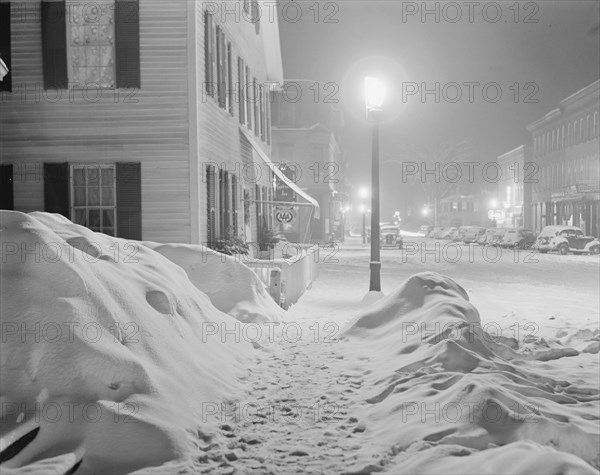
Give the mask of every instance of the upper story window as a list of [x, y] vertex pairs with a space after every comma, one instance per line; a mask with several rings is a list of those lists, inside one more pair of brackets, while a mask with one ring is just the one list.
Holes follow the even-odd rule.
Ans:
[[67, 5], [69, 18], [67, 23], [68, 53], [68, 69], [70, 82], [82, 86], [93, 84], [103, 88], [114, 88], [116, 81], [115, 64], [114, 19], [114, 4], [112, 0], [98, 0], [92, 4], [69, 1]]
[[69, 84], [84, 87], [107, 88], [137, 88], [141, 86], [140, 71], [139, 0], [99, 0], [93, 3], [78, 2], [74, 0], [67, 1], [43, 1], [41, 10], [43, 75], [45, 89], [67, 89]]
[[205, 81], [204, 88], [207, 95], [211, 97], [216, 97], [218, 105], [229, 112], [233, 117], [234, 113], [234, 99], [237, 93], [233, 88], [233, 60], [232, 47], [231, 43], [227, 40], [223, 29], [220, 25], [215, 25], [213, 15], [205, 11], [204, 16], [205, 38], [204, 46], [205, 60]]

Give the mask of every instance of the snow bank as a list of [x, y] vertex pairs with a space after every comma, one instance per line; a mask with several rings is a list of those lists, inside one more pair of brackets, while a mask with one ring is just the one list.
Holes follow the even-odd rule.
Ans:
[[159, 465], [168, 460], [185, 458], [201, 445], [211, 442], [217, 422], [207, 417], [207, 407], [237, 394], [240, 390], [237, 379], [253, 355], [251, 346], [243, 342], [235, 343], [220, 332], [225, 328], [233, 328], [237, 321], [214, 307], [209, 298], [192, 284], [183, 269], [158, 253], [140, 244], [95, 233], [58, 215], [0, 211], [0, 238], [2, 247], [1, 290], [1, 318], [2, 332], [0, 380], [2, 472], [9, 474], [12, 468], [35, 462], [26, 469], [66, 472], [65, 468], [80, 464], [78, 473], [122, 473], [142, 467]]
[[[404, 464], [389, 473], [526, 473], [535, 466], [535, 473], [596, 473], [591, 466], [598, 467], [600, 442], [598, 381], [569, 381], [556, 378], [551, 360], [579, 354], [572, 348], [556, 348], [546, 351], [521, 353], [515, 340], [505, 336], [484, 332], [478, 311], [469, 301], [465, 290], [449, 278], [433, 273], [422, 273], [411, 277], [397, 290], [365, 310], [346, 329], [344, 337], [369, 358], [364, 368], [369, 377], [363, 395], [367, 404], [363, 418], [368, 421], [369, 435], [366, 445], [392, 448]], [[439, 446], [453, 446], [451, 453], [442, 451]], [[534, 447], [525, 458], [521, 456], [524, 450]], [[416, 470], [427, 459], [426, 469]], [[374, 447], [364, 449], [372, 454]]]
[[234, 257], [224, 255], [201, 245], [164, 244], [149, 242], [143, 242], [143, 244], [161, 254], [184, 269], [192, 283], [209, 297], [215, 307], [243, 322], [258, 322], [281, 321], [285, 313], [283, 309], [279, 307], [268, 293], [263, 283], [253, 271]]

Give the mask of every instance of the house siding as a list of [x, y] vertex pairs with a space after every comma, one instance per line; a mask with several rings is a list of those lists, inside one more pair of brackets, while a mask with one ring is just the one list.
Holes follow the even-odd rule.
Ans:
[[[238, 228], [248, 241], [253, 242], [257, 240], [256, 206], [253, 202], [250, 207], [250, 225], [251, 231], [249, 235], [244, 234], [243, 188], [250, 190], [251, 199], [256, 199], [253, 185], [270, 186], [269, 175], [262, 161], [252, 149], [251, 145], [241, 136], [239, 117], [239, 99], [236, 94], [233, 103], [233, 115], [226, 109], [219, 107], [217, 94], [213, 97], [207, 96], [204, 89], [205, 71], [205, 40], [204, 9], [207, 4], [220, 7], [213, 15], [213, 21], [223, 29], [226, 39], [231, 43], [234, 90], [237, 89], [238, 65], [237, 60], [240, 56], [260, 83], [267, 82], [267, 75], [262, 33], [257, 34], [253, 25], [241, 17], [237, 18], [233, 15], [223, 15], [220, 9], [226, 2], [197, 2], [196, 7], [196, 61], [198, 84], [197, 96], [198, 144], [199, 169], [202, 174], [199, 193], [200, 207], [203, 214], [200, 232], [200, 239], [203, 244], [208, 241], [205, 212], [207, 208], [206, 171], [206, 164], [213, 163], [227, 171], [237, 173], [240, 184], [237, 207]], [[260, 180], [244, 180], [243, 167], [253, 162], [262, 170]], [[267, 155], [271, 156], [271, 146], [257, 138]], [[233, 2], [228, 2], [228, 8], [232, 8]]]
[[[1, 162], [14, 164], [14, 209], [25, 212], [44, 209], [42, 163], [47, 162], [95, 163], [140, 162], [142, 179], [142, 239], [171, 242], [190, 242], [190, 197], [188, 117], [187, 2], [164, 2], [157, 0], [141, 0], [140, 5], [140, 46], [141, 90], [91, 90], [87, 101], [79, 90], [43, 91], [43, 83], [40, 2], [28, 2], [27, 10], [23, 11], [23, 3], [11, 3], [13, 93], [2, 93], [0, 121]], [[102, 93], [96, 102], [96, 92]]]

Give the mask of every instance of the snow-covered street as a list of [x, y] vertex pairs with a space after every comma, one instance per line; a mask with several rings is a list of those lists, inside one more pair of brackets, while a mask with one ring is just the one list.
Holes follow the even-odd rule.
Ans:
[[[417, 238], [406, 239], [404, 250], [383, 251], [383, 298], [369, 305], [361, 302], [367, 291], [369, 250], [352, 237], [340, 247], [321, 248], [321, 276], [295, 306], [285, 313], [273, 303], [255, 274], [236, 260], [199, 246], [136, 242], [134, 261], [114, 252], [132, 243], [93, 232], [49, 213], [3, 212], [2, 347], [2, 456], [4, 473], [157, 473], [282, 474], [361, 473], [557, 473], [596, 473], [599, 465], [599, 403], [598, 256], [569, 256], [503, 253], [499, 259], [476, 257], [485, 248], [460, 248], [467, 260], [448, 257], [421, 262], [436, 243]], [[43, 289], [25, 299], [15, 290], [33, 282]]]
[[[209, 408], [221, 421], [223, 441], [220, 445], [208, 445], [202, 459], [210, 465], [198, 468], [208, 473], [374, 473], [384, 470], [399, 474], [396, 463], [405, 462], [452, 431], [435, 431], [425, 411], [439, 423], [451, 416], [443, 410], [452, 400], [430, 401], [421, 393], [418, 398], [399, 400], [410, 409], [399, 415], [396, 409], [378, 416], [373, 408], [381, 397], [372, 385], [374, 369], [372, 364], [379, 364], [377, 352], [356, 346], [341, 335], [349, 321], [362, 311], [361, 300], [367, 290], [369, 249], [351, 237], [339, 249], [323, 247], [320, 279], [288, 313], [284, 322], [270, 327], [271, 336], [263, 339], [257, 364], [249, 369], [247, 398], [222, 406]], [[594, 453], [598, 434], [598, 302], [596, 285], [599, 277], [598, 257], [546, 255], [522, 251], [503, 250], [498, 257], [494, 249], [471, 248], [453, 245], [448, 247], [447, 254], [414, 254], [410, 256], [399, 250], [384, 250], [382, 277], [384, 293], [392, 292], [413, 274], [430, 270], [452, 277], [465, 288], [481, 315], [481, 322], [491, 344], [516, 339], [513, 345], [531, 370], [549, 375], [577, 386], [583, 385], [588, 415], [582, 418], [592, 423], [584, 430], [596, 434], [567, 442], [565, 437], [556, 434], [551, 446], [564, 447], [569, 444]], [[440, 466], [415, 463], [405, 473], [493, 473], [506, 463], [508, 473], [525, 473], [537, 467], [541, 473], [560, 460], [577, 473], [595, 473], [591, 468], [542, 448], [533, 442], [518, 442], [503, 454], [498, 452], [498, 461], [523, 453], [525, 459], [520, 467], [512, 462], [492, 463], [488, 472], [483, 471], [480, 458], [454, 466], [447, 460]], [[407, 333], [395, 335], [399, 350], [413, 334], [423, 341], [435, 335], [437, 328], [407, 323], [401, 328]], [[498, 427], [498, 433], [505, 433], [505, 441], [491, 440], [490, 448], [512, 439], [528, 439], [544, 444], [543, 438], [533, 430], [528, 437], [514, 437], [512, 429]], [[435, 240], [408, 239], [420, 249], [435, 249]], [[451, 375], [445, 383], [428, 381], [433, 388], [449, 388], [461, 377]], [[400, 353], [396, 360], [386, 362], [387, 369], [403, 366], [403, 357]], [[437, 446], [433, 458], [453, 453]], [[459, 260], [449, 252], [458, 249], [464, 254]], [[550, 398], [567, 405], [572, 402], [546, 394]], [[467, 455], [471, 451], [454, 448], [454, 454]], [[566, 423], [570, 417], [557, 414], [555, 419]], [[458, 362], [452, 373], [467, 370]], [[416, 433], [433, 443], [423, 445]], [[539, 407], [535, 398], [524, 406]], [[535, 397], [536, 390], [521, 393]], [[547, 468], [541, 466], [541, 458], [546, 458]], [[411, 441], [400, 445], [397, 438]], [[509, 405], [509, 413], [517, 410]], [[465, 446], [476, 447], [471, 441]]]

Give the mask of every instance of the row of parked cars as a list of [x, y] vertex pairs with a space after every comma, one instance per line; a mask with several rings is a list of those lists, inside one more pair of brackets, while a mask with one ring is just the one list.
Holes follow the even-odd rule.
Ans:
[[531, 230], [523, 228], [487, 228], [476, 226], [448, 227], [440, 227], [422, 226], [420, 232], [422, 236], [437, 239], [443, 239], [470, 244], [488, 245], [508, 248], [535, 249], [542, 253], [554, 251], [564, 255], [570, 252], [577, 254], [600, 254], [600, 241], [593, 236], [586, 236], [580, 228], [573, 226], [564, 226], [554, 225], [544, 227], [537, 237]]

